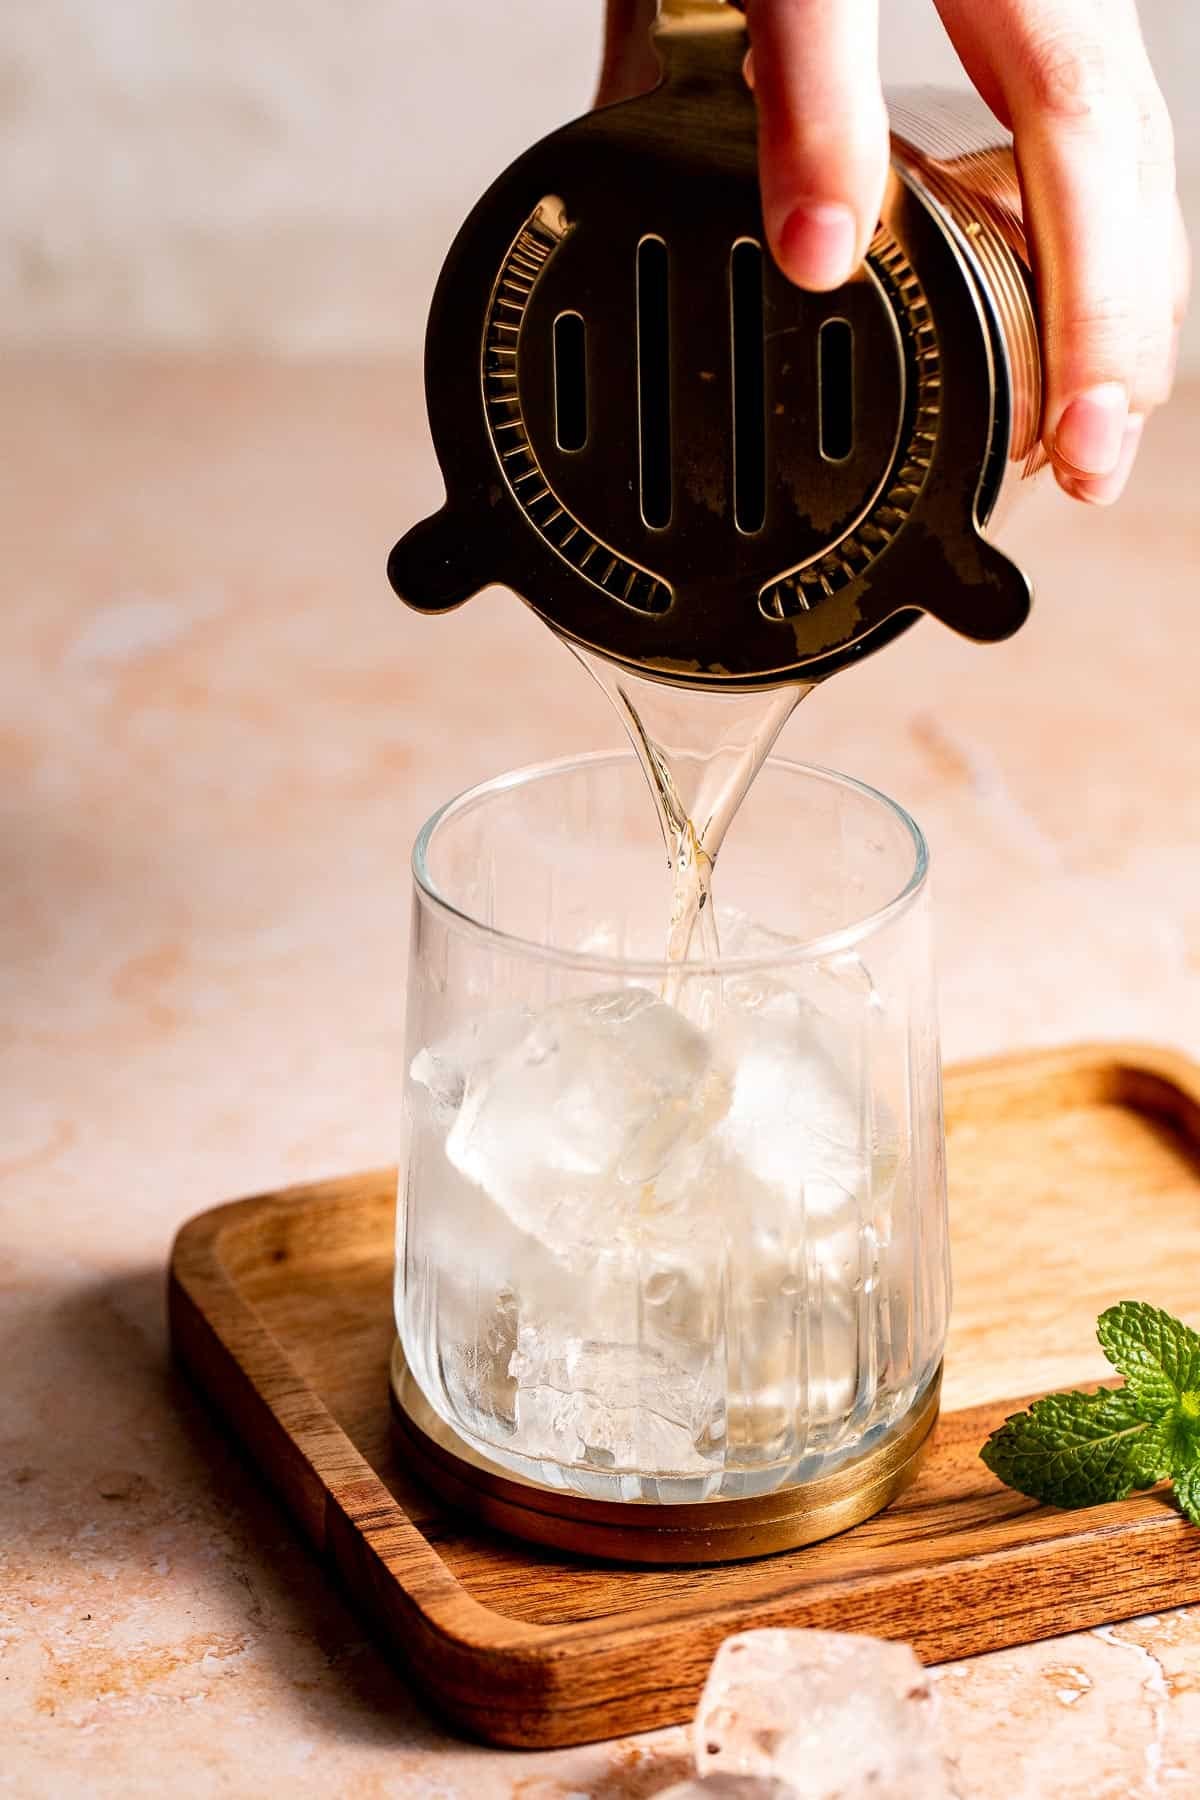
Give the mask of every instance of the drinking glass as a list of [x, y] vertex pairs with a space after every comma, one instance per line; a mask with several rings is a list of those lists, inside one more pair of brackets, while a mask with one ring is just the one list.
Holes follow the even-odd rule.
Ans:
[[734, 819], [714, 878], [720, 959], [663, 960], [671, 882], [643, 775], [631, 753], [549, 762], [476, 786], [435, 813], [416, 839], [406, 1037], [406, 1149], [400, 1178], [395, 1307], [402, 1352], [421, 1395], [465, 1450], [530, 1481], [592, 1499], [678, 1502], [749, 1497], [819, 1480], [894, 1439], [929, 1397], [941, 1369], [949, 1291], [941, 1088], [925, 843], [916, 824], [891, 800], [843, 774], [770, 760]]

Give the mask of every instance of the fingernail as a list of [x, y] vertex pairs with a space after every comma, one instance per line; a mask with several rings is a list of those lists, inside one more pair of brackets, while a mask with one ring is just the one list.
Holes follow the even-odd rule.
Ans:
[[848, 207], [838, 203], [811, 202], [798, 205], [787, 218], [779, 235], [779, 259], [785, 274], [799, 286], [817, 290], [829, 290], [841, 285], [854, 273], [857, 227], [854, 215]]
[[1141, 416], [1131, 415], [1124, 430], [1115, 468], [1107, 475], [1089, 479], [1066, 477], [1062, 485], [1075, 498], [1097, 506], [1108, 506], [1120, 497], [1128, 481], [1141, 442], [1145, 421]]
[[754, 54], [752, 49], [747, 52], [743, 62], [743, 77], [748, 87], [753, 91], [755, 84]]
[[1122, 453], [1128, 413], [1128, 400], [1125, 388], [1120, 383], [1110, 382], [1095, 387], [1076, 397], [1064, 410], [1053, 437], [1053, 456], [1069, 473], [1083, 478], [1109, 476], [1114, 472]]

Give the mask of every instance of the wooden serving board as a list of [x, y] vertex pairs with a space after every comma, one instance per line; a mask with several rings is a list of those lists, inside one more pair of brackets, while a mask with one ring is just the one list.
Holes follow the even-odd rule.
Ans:
[[1125, 1046], [1032, 1055], [952, 1071], [946, 1089], [956, 1300], [946, 1363], [945, 1411], [919, 1481], [886, 1512], [829, 1541], [755, 1562], [682, 1570], [593, 1563], [490, 1535], [449, 1512], [401, 1467], [388, 1421], [394, 1172], [389, 1170], [236, 1202], [199, 1215], [179, 1232], [170, 1267], [170, 1316], [175, 1349], [438, 1712], [484, 1741], [515, 1746], [567, 1745], [678, 1722], [690, 1714], [717, 1644], [733, 1630], [780, 1624], [857, 1630], [910, 1640], [928, 1663], [988, 1650], [1200, 1599], [1200, 1538], [1160, 1491], [1075, 1514], [1034, 1505], [1000, 1486], [977, 1458], [987, 1433], [1032, 1393], [1106, 1376], [1093, 1328], [1102, 1307], [1127, 1297], [1153, 1301], [1200, 1322], [1200, 1067], [1169, 1053]]

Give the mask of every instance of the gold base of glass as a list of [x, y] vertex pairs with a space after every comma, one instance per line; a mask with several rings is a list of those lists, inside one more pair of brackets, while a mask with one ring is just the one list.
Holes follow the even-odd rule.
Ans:
[[651, 1564], [698, 1564], [742, 1560], [802, 1546], [839, 1533], [878, 1512], [915, 1479], [938, 1415], [941, 1375], [940, 1366], [918, 1406], [889, 1438], [824, 1478], [748, 1499], [717, 1499], [665, 1504], [647, 1500], [607, 1501], [586, 1498], [543, 1485], [508, 1470], [462, 1439], [435, 1413], [419, 1389], [397, 1340], [391, 1358], [392, 1415], [407, 1465], [439, 1496], [498, 1531], [593, 1558]]

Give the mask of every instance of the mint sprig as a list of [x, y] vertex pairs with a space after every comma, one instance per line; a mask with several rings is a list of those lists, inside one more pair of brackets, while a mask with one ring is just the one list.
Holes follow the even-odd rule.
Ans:
[[1176, 1476], [1173, 1483], [1175, 1497], [1185, 1515], [1193, 1524], [1200, 1525], [1200, 1466], [1194, 1465]]
[[1170, 1477], [1180, 1508], [1193, 1523], [1200, 1524], [1200, 1335], [1161, 1309], [1128, 1300], [1103, 1312], [1098, 1323], [1098, 1339], [1110, 1363], [1126, 1380], [1123, 1388], [1055, 1394], [1034, 1402], [1028, 1411], [1011, 1416], [987, 1441], [980, 1453], [985, 1464], [1003, 1483], [1032, 1498], [1069, 1509], [1123, 1499]]

